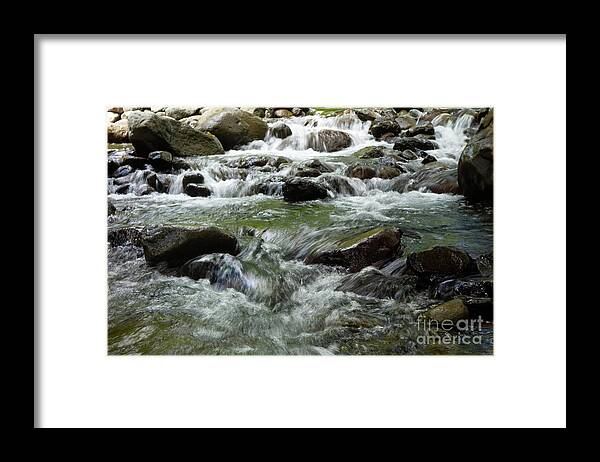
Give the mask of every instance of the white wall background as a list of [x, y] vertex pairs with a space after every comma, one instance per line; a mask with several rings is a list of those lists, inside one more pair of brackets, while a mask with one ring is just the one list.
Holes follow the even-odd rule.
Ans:
[[[67, 39], [38, 36], [38, 163], [40, 298], [38, 309], [40, 366], [38, 426], [199, 427], [271, 426], [380, 427], [564, 426], [566, 422], [565, 248], [566, 208], [565, 172], [566, 156], [566, 42], [564, 38], [528, 40], [467, 40], [396, 38], [269, 40], [197, 38], [175, 39]], [[495, 356], [491, 357], [111, 357], [106, 355], [106, 212], [105, 107], [112, 105], [156, 105], [160, 104], [262, 106], [495, 106]], [[65, 176], [65, 167], [78, 173]]]

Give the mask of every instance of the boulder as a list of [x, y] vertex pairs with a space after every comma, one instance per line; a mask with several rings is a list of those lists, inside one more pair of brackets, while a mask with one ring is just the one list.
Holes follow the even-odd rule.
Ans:
[[368, 108], [353, 108], [352, 110], [359, 120], [364, 121], [362, 122], [368, 121], [372, 121], [382, 116], [379, 113], [372, 109]]
[[457, 298], [446, 302], [429, 309], [424, 315], [427, 319], [441, 323], [445, 321], [450, 321], [454, 324], [460, 320], [470, 319], [469, 310], [463, 300]]
[[279, 118], [288, 118], [293, 116], [294, 115], [293, 112], [287, 109], [276, 109], [273, 113], [274, 117]]
[[233, 235], [214, 227], [196, 228], [192, 229], [179, 227], [164, 227], [153, 230], [149, 230], [145, 233], [141, 241], [146, 261], [151, 265], [161, 262], [165, 262], [170, 266], [178, 266], [196, 257], [211, 253], [227, 253], [236, 256], [239, 252], [239, 246], [237, 240]]
[[282, 164], [290, 162], [290, 159], [281, 156], [261, 155], [250, 155], [248, 156], [244, 156], [227, 162], [226, 165], [231, 168], [237, 168], [244, 169], [261, 167], [270, 166], [278, 169]]
[[493, 282], [490, 278], [478, 276], [472, 276], [470, 277], [444, 280], [435, 287], [431, 292], [432, 297], [438, 299], [447, 300], [461, 296], [484, 298], [493, 298]]
[[253, 113], [252, 111], [253, 115], [254, 115], [258, 117], [263, 118], [265, 117], [265, 113], [266, 109], [264, 108], [254, 108]]
[[140, 157], [129, 155], [125, 155], [121, 157], [121, 165], [128, 165], [135, 169], [144, 169], [149, 163], [147, 159]]
[[109, 123], [107, 127], [107, 137], [108, 143], [127, 143], [130, 141], [128, 121], [126, 120], [119, 120], [113, 123]]
[[185, 186], [184, 191], [185, 194], [192, 197], [207, 197], [211, 195], [210, 189], [205, 186], [199, 185], [195, 183], [190, 183]]
[[331, 266], [341, 266], [346, 268], [351, 272], [356, 272], [366, 267], [386, 260], [391, 258], [400, 256], [403, 250], [401, 243], [402, 231], [397, 228], [376, 228], [341, 242], [338, 247], [332, 250], [319, 251], [311, 254], [305, 259], [305, 263], [310, 264], [323, 264]]
[[146, 184], [144, 184], [137, 188], [136, 187], [135, 194], [138, 196], [143, 196], [148, 195], [154, 192], [156, 192], [150, 185]]
[[322, 129], [309, 134], [307, 138], [307, 148], [322, 152], [335, 152], [347, 148], [352, 145], [352, 139], [348, 133], [336, 130], [326, 129]]
[[124, 183], [115, 189], [115, 194], [128, 194], [129, 192], [129, 183]]
[[362, 180], [374, 178], [376, 175], [376, 169], [372, 165], [361, 163], [358, 164], [350, 165], [346, 170], [345, 174], [349, 177], [358, 178]]
[[281, 139], [284, 139], [293, 134], [289, 126], [283, 123], [279, 123], [269, 128], [269, 131], [270, 135]]
[[325, 187], [311, 179], [298, 177], [293, 177], [291, 178], [287, 178], [284, 183], [282, 189], [284, 200], [290, 202], [307, 201], [327, 198], [329, 196], [328, 191]]
[[437, 162], [437, 160], [433, 155], [429, 154], [428, 154], [422, 159], [421, 163], [425, 165], [430, 163]]
[[475, 200], [493, 200], [493, 110], [490, 109], [486, 116], [483, 118], [478, 131], [466, 144], [460, 156], [458, 166], [458, 181], [465, 197]]
[[396, 138], [394, 145], [394, 150], [400, 151], [411, 150], [415, 150], [419, 149], [424, 151], [429, 150], [437, 149], [438, 145], [435, 141], [414, 137], [405, 137], [401, 138]]
[[130, 134], [130, 139], [138, 155], [145, 156], [154, 151], [167, 151], [176, 156], [214, 155], [224, 153], [223, 147], [217, 138], [211, 134], [191, 127], [171, 118], [159, 116], [151, 112], [132, 112], [128, 118]]
[[143, 232], [140, 228], [128, 227], [124, 227], [126, 228], [110, 229], [108, 232], [108, 243], [113, 247], [127, 245], [129, 244], [137, 246], [141, 246], [141, 241]]
[[395, 120], [381, 117], [374, 120], [371, 124], [369, 131], [376, 139], [380, 138], [385, 134], [391, 133], [395, 135], [401, 132], [401, 128]]
[[172, 107], [168, 107], [164, 109], [165, 115], [174, 119], [179, 120], [197, 114], [200, 108], [196, 107], [178, 107], [174, 106]]
[[430, 279], [433, 277], [457, 277], [476, 273], [477, 269], [474, 261], [469, 254], [456, 248], [447, 246], [436, 246], [431, 249], [409, 254], [407, 258], [407, 273], [417, 275], [423, 279]]
[[442, 163], [434, 162], [428, 164], [424, 167], [412, 174], [405, 188], [406, 192], [414, 190], [421, 191], [426, 191], [438, 194], [460, 194], [461, 190], [458, 183], [457, 168], [450, 168]]
[[235, 108], [212, 108], [203, 111], [201, 115], [188, 118], [181, 120], [185, 125], [210, 132], [217, 137], [225, 150], [246, 144], [254, 140], [263, 140], [267, 132], [268, 128], [267, 124], [260, 118], [248, 112]]
[[204, 179], [203, 175], [199, 172], [197, 171], [192, 171], [194, 172], [189, 172], [184, 175], [182, 179], [182, 187], [184, 188], [189, 184], [200, 184], [204, 183]]
[[130, 174], [134, 170], [132, 166], [128, 165], [123, 165], [116, 169], [113, 173], [113, 177], [116, 178], [124, 177]]
[[414, 126], [410, 128], [403, 133], [403, 136], [409, 137], [413, 137], [417, 135], [434, 135], [435, 131], [433, 125], [430, 123]]
[[404, 116], [396, 117], [395, 121], [401, 131], [410, 129], [416, 125], [416, 119], [408, 115], [402, 115]]
[[173, 167], [173, 157], [171, 153], [167, 151], [153, 151], [148, 154], [148, 159], [153, 168], [157, 171], [168, 172], [172, 171]]

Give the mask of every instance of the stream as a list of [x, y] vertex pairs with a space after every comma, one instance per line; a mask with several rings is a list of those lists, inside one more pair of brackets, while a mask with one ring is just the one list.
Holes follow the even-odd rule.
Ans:
[[[115, 187], [109, 179], [108, 196], [118, 212], [109, 219], [109, 229], [166, 225], [199, 226], [213, 225], [234, 233], [240, 244], [240, 255], [223, 257], [215, 281], [168, 275], [146, 264], [142, 249], [128, 245], [108, 248], [108, 354], [185, 355], [331, 355], [490, 354], [493, 349], [493, 324], [485, 324], [481, 344], [420, 345], [416, 314], [437, 302], [424, 291], [399, 299], [383, 299], [335, 290], [347, 274], [340, 268], [302, 263], [303, 258], [315, 251], [377, 227], [398, 227], [411, 231], [402, 238], [406, 254], [440, 245], [455, 246], [475, 257], [493, 251], [493, 215], [491, 205], [471, 203], [461, 195], [438, 194], [422, 190], [399, 191], [393, 188], [394, 179], [371, 178], [363, 180], [344, 176], [347, 166], [357, 159], [351, 155], [364, 147], [380, 145], [392, 149], [393, 144], [375, 140], [369, 133], [370, 121], [363, 122], [352, 114], [326, 117], [315, 115], [284, 119], [293, 134], [282, 140], [269, 133], [263, 141], [254, 141], [222, 155], [186, 158], [192, 170], [199, 170], [212, 193], [211, 197], [192, 197], [183, 193], [182, 180], [187, 170], [176, 174], [166, 193], [135, 195], [135, 188], [144, 184], [141, 170], [135, 173], [129, 194], [115, 194]], [[317, 179], [343, 185], [327, 199], [292, 203], [282, 200], [282, 181], [298, 167], [317, 159], [330, 168]], [[473, 117], [467, 114], [453, 120], [434, 124], [437, 149], [427, 151], [448, 167], [456, 168]], [[312, 150], [316, 133], [327, 128], [346, 132], [352, 139], [351, 147], [331, 153]], [[281, 169], [264, 166], [241, 169], [235, 163], [250, 156], [286, 157]], [[406, 168], [421, 168], [420, 159], [408, 163]], [[391, 274], [394, 270], [393, 264], [380, 269]], [[270, 127], [281, 121], [271, 120]]]

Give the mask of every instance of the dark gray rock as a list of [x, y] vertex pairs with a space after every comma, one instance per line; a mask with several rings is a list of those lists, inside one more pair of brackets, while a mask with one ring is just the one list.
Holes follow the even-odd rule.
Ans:
[[185, 186], [184, 191], [187, 195], [194, 197], [207, 197], [211, 195], [210, 189], [205, 186], [202, 186], [194, 183], [190, 183]]
[[330, 266], [341, 266], [346, 268], [351, 272], [356, 272], [366, 267], [401, 255], [403, 248], [401, 244], [402, 231], [398, 228], [376, 228], [366, 232], [345, 240], [341, 242], [337, 248], [330, 250], [319, 251], [311, 254], [304, 260], [308, 264], [324, 264]]
[[434, 141], [421, 138], [413, 137], [407, 137], [405, 138], [396, 138], [394, 145], [394, 150], [400, 151], [421, 149], [419, 150], [432, 150], [438, 148], [438, 144]]
[[194, 171], [185, 174], [182, 179], [182, 186], [185, 190], [185, 187], [189, 184], [203, 184], [204, 182], [204, 176], [198, 171]]
[[278, 138], [283, 139], [287, 138], [287, 137], [292, 135], [292, 132], [289, 126], [283, 123], [278, 123], [269, 129], [271, 135]]
[[327, 198], [329, 196], [328, 191], [324, 186], [308, 178], [292, 177], [285, 180], [282, 190], [284, 199], [289, 202], [307, 201]]
[[493, 200], [493, 110], [490, 109], [486, 116], [482, 120], [479, 130], [467, 143], [460, 156], [458, 167], [458, 181], [465, 196], [471, 199], [478, 200]]
[[437, 277], [458, 277], [477, 273], [477, 268], [474, 261], [469, 254], [456, 248], [447, 246], [436, 246], [431, 249], [419, 252], [412, 253], [407, 256], [407, 273], [414, 274], [425, 280], [432, 280]]
[[195, 228], [191, 229], [179, 227], [163, 227], [155, 230], [148, 230], [144, 235], [141, 242], [146, 260], [151, 265], [161, 262], [165, 262], [170, 266], [179, 266], [195, 257], [211, 253], [228, 253], [236, 256], [239, 252], [238, 240], [232, 235], [215, 227]]

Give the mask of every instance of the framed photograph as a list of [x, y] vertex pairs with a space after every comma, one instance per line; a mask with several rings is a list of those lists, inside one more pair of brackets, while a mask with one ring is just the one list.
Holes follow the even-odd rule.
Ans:
[[[34, 36], [36, 201], [34, 205], [36, 265], [34, 427], [565, 427], [566, 416], [566, 36], [159, 36]], [[480, 402], [486, 409], [475, 420], [457, 407], [464, 402]]]

